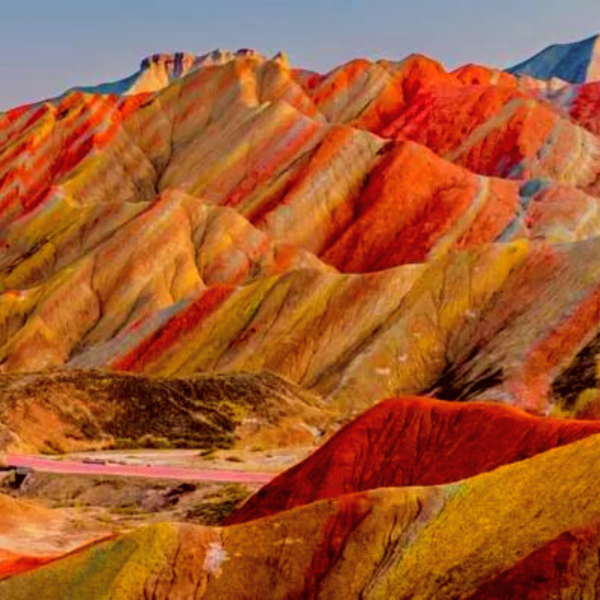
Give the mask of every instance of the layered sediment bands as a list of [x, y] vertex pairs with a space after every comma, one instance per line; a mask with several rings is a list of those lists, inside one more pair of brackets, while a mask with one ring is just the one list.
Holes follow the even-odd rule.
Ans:
[[[597, 593], [597, 525], [600, 513], [593, 484], [599, 476], [599, 435], [583, 440], [454, 484], [444, 486], [380, 489], [323, 501], [246, 524], [217, 529], [168, 524], [147, 528], [98, 545], [1, 583], [0, 592], [11, 599], [28, 598], [34, 590], [44, 589], [48, 598], [59, 598], [68, 593], [84, 596], [99, 588], [109, 597], [172, 597], [176, 593], [200, 598], [243, 597], [249, 598], [338, 597], [342, 590], [348, 597], [451, 598], [488, 597], [506, 590], [518, 590], [519, 570], [524, 561], [529, 561], [529, 570], [544, 575], [528, 582], [526, 592], [556, 597], [568, 592], [581, 595]], [[562, 559], [556, 560], [559, 545], [563, 545]], [[85, 571], [86, 577], [72, 576]], [[568, 566], [563, 558], [569, 553]]]
[[[308, 86], [284, 60], [242, 54], [219, 65], [199, 66], [184, 77], [182, 71], [167, 88], [153, 95], [122, 98], [74, 91], [55, 102], [9, 112], [3, 118], [0, 163], [5, 165], [3, 213], [11, 225], [5, 233], [6, 252], [0, 263], [12, 272], [25, 258], [30, 270], [52, 272], [74, 259], [62, 256], [65, 247], [80, 254], [119, 227], [139, 209], [134, 203], [153, 201], [157, 192], [177, 187], [213, 204], [229, 205], [268, 232], [319, 254], [353, 225], [353, 216], [370, 202], [361, 198], [363, 186], [381, 176], [379, 153], [387, 142], [380, 135], [415, 139], [440, 154], [479, 173], [514, 178], [545, 177], [595, 193], [596, 137], [573, 125], [517, 87], [513, 79], [489, 72], [487, 82], [480, 69], [470, 68], [448, 75], [438, 64], [418, 56], [399, 63], [358, 61], [343, 66]], [[538, 221], [525, 210], [529, 200], [518, 203], [500, 182], [480, 181], [481, 193], [475, 196], [468, 186], [454, 190], [459, 206], [474, 204], [467, 212], [476, 214], [488, 195], [504, 197], [496, 214], [493, 200], [487, 210], [500, 223], [512, 208], [525, 223]], [[413, 171], [404, 172], [397, 161], [395, 170], [401, 192], [386, 191], [396, 210], [405, 204], [418, 205], [422, 214], [429, 215], [428, 204], [435, 204], [435, 194], [410, 194], [411, 187], [428, 185]], [[471, 174], [460, 175], [440, 159], [434, 169], [441, 190], [449, 190], [457, 179], [473, 179]], [[571, 206], [572, 189], [554, 195], [552, 205]], [[6, 287], [32, 285], [37, 274], [24, 278], [13, 275]], [[434, 231], [450, 216], [442, 210], [431, 217]], [[530, 235], [555, 240], [553, 232], [534, 226]], [[591, 215], [594, 204], [580, 199], [576, 210]], [[573, 239], [591, 234], [567, 222], [566, 230], [576, 229]], [[306, 226], [308, 212], [315, 216], [312, 227]], [[372, 119], [385, 121], [386, 127], [369, 124]], [[484, 239], [491, 241], [493, 227], [488, 227]], [[396, 227], [387, 236], [404, 236]], [[457, 239], [467, 232], [451, 232]], [[112, 205], [103, 211], [96, 204]], [[475, 239], [483, 239], [481, 226]], [[525, 227], [518, 235], [529, 237]]]
[[[540, 248], [528, 254], [525, 260], [513, 271], [500, 292], [496, 294], [468, 344], [463, 347], [456, 360], [460, 366], [450, 366], [432, 388], [440, 397], [457, 398], [462, 394], [464, 398], [485, 397], [516, 404], [533, 411], [547, 412], [552, 394], [550, 388], [552, 381], [563, 371], [595, 334], [598, 324], [598, 276], [595, 271], [594, 259], [596, 240], [581, 245]], [[516, 289], [520, 302], [509, 301]], [[576, 292], [570, 285], [576, 280], [580, 281]]]
[[[362, 213], [370, 198], [362, 198], [363, 187], [380, 185], [383, 138], [375, 135], [411, 137], [478, 173], [515, 177], [547, 177], [594, 192], [595, 139], [525, 93], [511, 78], [471, 67], [449, 75], [435, 62], [416, 56], [399, 63], [358, 61], [343, 66], [310, 85], [281, 58], [269, 60], [248, 52], [213, 64], [200, 63], [186, 76], [178, 71], [167, 88], [155, 94], [128, 97], [72, 92], [56, 101], [15, 110], [2, 115], [0, 165], [4, 165], [0, 182], [3, 220], [1, 265], [4, 288], [32, 286], [87, 252], [143, 209], [139, 202], [153, 202], [157, 192], [177, 187], [211, 203], [231, 206], [268, 233], [303, 245], [305, 249], [321, 254], [353, 224], [355, 213]], [[517, 202], [510, 185], [480, 180], [481, 193], [474, 195], [469, 185], [452, 190], [454, 181], [473, 179], [471, 174], [460, 175], [440, 159], [431, 174], [440, 180], [437, 190], [449, 190], [473, 218], [490, 195], [488, 223], [506, 220], [506, 211], [514, 210], [524, 226], [514, 229], [519, 237], [545, 237], [552, 241], [566, 241], [564, 232], [535, 225], [545, 217], [527, 211], [530, 195]], [[396, 194], [390, 186], [384, 193], [395, 209], [409, 203], [426, 216], [436, 200], [435, 189], [428, 194], [422, 176], [387, 163], [400, 187]], [[551, 214], [559, 207], [592, 220], [596, 202], [582, 197], [572, 204], [573, 190], [565, 189], [553, 196]], [[495, 115], [527, 112], [528, 107], [548, 117], [517, 117], [508, 129], [493, 124], [503, 120]], [[579, 229], [568, 221], [562, 229], [573, 232], [572, 239], [595, 234], [597, 227]], [[448, 223], [449, 215], [440, 207], [431, 218], [434, 231]], [[492, 241], [493, 227], [484, 233], [481, 222], [474, 239]], [[396, 227], [386, 235], [394, 241], [406, 232]], [[178, 58], [157, 58], [157, 64], [177, 64]], [[576, 158], [578, 168], [569, 170], [566, 156]], [[497, 212], [492, 198], [503, 197]], [[419, 122], [423, 115], [429, 115], [425, 128]], [[458, 239], [467, 232], [447, 232]], [[387, 126], [370, 124], [373, 119], [383, 121]], [[421, 187], [420, 193], [410, 194], [414, 186]], [[483, 140], [485, 152], [477, 151]], [[556, 120], [552, 135], [548, 128]]]
[[[189, 231], [188, 213], [179, 205], [169, 226], [169, 242], [151, 257], [122, 245], [119, 239], [98, 248], [94, 262], [87, 258], [48, 287], [0, 296], [5, 308], [3, 370], [27, 370], [65, 363], [74, 367], [102, 367], [167, 376], [184, 376], [199, 372], [274, 371], [329, 398], [342, 411], [365, 409], [373, 400], [400, 394], [432, 393], [448, 400], [496, 399], [537, 412], [548, 412], [556, 398], [552, 384], [593, 338], [598, 322], [598, 240], [557, 246], [519, 242], [482, 246], [444, 255], [423, 265], [409, 265], [372, 274], [342, 275], [323, 268], [290, 268], [316, 262], [315, 257], [275, 247], [235, 213], [226, 213], [242, 223], [238, 251], [223, 245], [223, 238], [203, 234], [202, 243]], [[221, 210], [192, 202], [202, 216]], [[253, 256], [248, 239], [259, 241], [254, 261], [246, 257]], [[162, 237], [153, 216], [149, 233]], [[130, 242], [135, 238], [126, 228], [120, 233]], [[177, 236], [186, 241], [178, 255]], [[144, 235], [146, 224], [132, 222]], [[210, 220], [201, 219], [201, 232]], [[264, 277], [281, 269], [287, 273]], [[247, 282], [238, 287], [227, 281]]]
[[600, 132], [600, 83], [596, 82], [577, 86], [573, 86], [566, 88], [564, 92], [555, 99], [559, 106], [565, 106], [574, 120], [594, 134], [599, 136]]
[[492, 247], [483, 252], [464, 252], [431, 264], [405, 296], [397, 313], [344, 369], [344, 375], [330, 392], [338, 405], [346, 410], [357, 403], [357, 398], [367, 396], [382, 398], [407, 393], [411, 394], [425, 392], [448, 400], [495, 399], [536, 412], [548, 412], [553, 402], [551, 384], [595, 334], [598, 322], [598, 296], [595, 266], [596, 240], [581, 244], [552, 247], [520, 244]]
[[403, 114], [383, 132], [383, 136], [407, 138], [430, 147], [436, 154], [479, 174], [520, 180], [542, 178], [561, 184], [570, 185], [597, 196], [600, 167], [600, 142], [595, 135], [564, 117], [545, 103], [511, 87], [491, 86], [466, 86], [444, 85], [440, 90], [435, 87], [426, 88]]
[[[343, 410], [354, 410], [375, 398], [433, 390], [441, 397], [464, 399], [495, 397], [537, 411], [545, 411], [552, 402], [550, 383], [586, 343], [596, 324], [596, 280], [593, 273], [597, 243], [592, 241], [580, 245], [555, 248], [517, 243], [455, 254], [424, 267], [406, 267], [370, 275], [344, 276], [312, 271], [299, 271], [246, 286], [231, 293], [209, 316], [177, 337], [158, 334], [127, 368], [170, 375], [208, 370], [271, 369], [329, 396]], [[541, 309], [546, 318], [535, 318]], [[521, 302], [507, 301], [520, 296]]]
[[[445, 254], [448, 250], [493, 241], [506, 229], [515, 215], [520, 198], [518, 185], [503, 181], [478, 178], [471, 173], [439, 159], [436, 155], [416, 144], [402, 143], [389, 145], [385, 157], [372, 172], [357, 204], [355, 219], [342, 235], [330, 246], [322, 257], [326, 262], [346, 271], [365, 272], [380, 270], [402, 264], [424, 262], [428, 257]], [[429, 225], [425, 228], [419, 226], [425, 219]]]
[[87, 371], [59, 372], [0, 376], [0, 449], [7, 452], [67, 452], [103, 448], [137, 448], [144, 445], [160, 445], [169, 447], [220, 448], [249, 445], [259, 440], [263, 448], [283, 445], [313, 444], [320, 428], [325, 426], [330, 415], [318, 397], [273, 374], [202, 375], [183, 379], [161, 379], [118, 373]]
[[57, 103], [45, 103], [27, 110], [7, 123], [2, 132], [4, 139], [0, 153], [0, 200], [2, 211], [0, 223], [5, 226], [13, 219], [43, 203], [53, 188], [65, 189], [66, 195], [73, 195], [81, 202], [97, 202], [110, 196], [112, 200], [145, 199], [152, 195], [154, 171], [148, 160], [123, 130], [123, 120], [142, 103], [141, 98], [128, 100], [73, 92], [66, 95]]
[[479, 403], [458, 404], [409, 397], [381, 402], [345, 427], [307, 459], [279, 476], [254, 495], [227, 520], [229, 524], [245, 522], [301, 506], [315, 501], [382, 487], [429, 486], [456, 482], [522, 460], [600, 432], [600, 422], [571, 421], [534, 417], [520, 411], [499, 405]]
[[[426, 265], [409, 265], [372, 274], [342, 275], [331, 271], [309, 253], [274, 243], [231, 209], [208, 207], [188, 195], [167, 195], [114, 236], [41, 287], [0, 295], [3, 371], [29, 371], [49, 366], [102, 367], [167, 376], [217, 371], [274, 371], [329, 398], [342, 410], [360, 410], [376, 399], [402, 394], [432, 393], [446, 399], [498, 399], [539, 413], [549, 410], [555, 400], [552, 384], [594, 336], [598, 321], [598, 240], [555, 246], [520, 242], [476, 247], [430, 259]], [[149, 256], [145, 248], [157, 248]]]
[[0, 361], [3, 372], [35, 370], [53, 366], [102, 367], [165, 375], [187, 375], [198, 372], [270, 369], [323, 394], [343, 410], [359, 410], [380, 399], [404, 393], [434, 393], [449, 399], [493, 398], [543, 413], [555, 402], [553, 383], [596, 334], [596, 241], [600, 232], [599, 190], [600, 150], [594, 118], [598, 85], [558, 86], [469, 64], [449, 74], [440, 64], [418, 55], [399, 62], [355, 60], [322, 75], [292, 68], [283, 54], [270, 60], [252, 51], [214, 53], [203, 57], [159, 55], [151, 57], [127, 86], [70, 92], [55, 100], [12, 110], [0, 116]]
[[[136, 328], [162, 310], [171, 307], [213, 285], [222, 284], [234, 285], [266, 274], [301, 266], [321, 267], [321, 263], [304, 251], [272, 242], [237, 213], [227, 208], [214, 208], [181, 192], [167, 193], [108, 239], [49, 280], [43, 288], [16, 295], [27, 299], [20, 303], [29, 313], [29, 318], [19, 332], [4, 338], [4, 370], [34, 370], [44, 366], [64, 364], [72, 354], [81, 352], [88, 347], [109, 340], [125, 327], [132, 326]], [[7, 320], [15, 317], [13, 310], [2, 316]], [[12, 330], [7, 322], [5, 331], [8, 335]], [[14, 295], [12, 291], [3, 296], [10, 298]], [[33, 354], [29, 352], [34, 345], [37, 349]]]
[[[146, 350], [129, 366], [132, 370], [172, 375], [206, 371], [269, 370], [283, 374], [307, 387], [313, 387], [328, 371], [338, 377], [342, 366], [374, 335], [388, 317], [392, 316], [422, 270], [418, 265], [371, 275], [338, 275], [312, 269], [296, 270], [284, 275], [263, 280], [236, 290], [202, 320], [190, 319], [188, 327], [175, 336], [168, 335], [172, 322], [167, 322], [160, 334], [154, 336]], [[116, 366], [122, 368], [123, 364], [117, 360]]]
[[[600, 596], [599, 426], [600, 409], [600, 134], [597, 38], [566, 47], [554, 47], [508, 73], [471, 64], [450, 73], [426, 56], [412, 56], [400, 62], [355, 60], [324, 74], [293, 68], [284, 54], [269, 59], [251, 50], [150, 56], [132, 77], [0, 114], [0, 448], [37, 452], [142, 446], [271, 448], [313, 444], [331, 429], [370, 408], [304, 461], [266, 486], [231, 517], [237, 524], [220, 528], [165, 523], [95, 543], [87, 532], [78, 537], [64, 515], [0, 500], [0, 598], [95, 598], [551, 598]], [[408, 396], [438, 396], [453, 404]]]

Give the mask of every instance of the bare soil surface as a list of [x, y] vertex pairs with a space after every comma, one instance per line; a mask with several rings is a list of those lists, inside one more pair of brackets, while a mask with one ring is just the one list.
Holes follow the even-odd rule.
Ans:
[[[53, 465], [68, 467], [74, 464], [92, 471], [88, 473], [54, 473], [19, 468], [20, 476], [8, 471], [0, 480], [0, 491], [19, 499], [31, 500], [45, 507], [63, 510], [76, 525], [100, 532], [113, 532], [126, 531], [142, 525], [166, 521], [190, 522], [208, 525], [218, 525], [247, 498], [263, 486], [264, 481], [235, 481], [235, 474], [242, 476], [263, 475], [265, 482], [305, 457], [312, 449], [311, 447], [267, 451], [224, 450], [206, 454], [195, 450], [137, 450], [84, 452], [55, 457], [25, 457], [44, 464], [51, 460]], [[112, 467], [135, 470], [136, 476], [114, 476], [101, 471]], [[214, 476], [221, 473], [230, 473], [232, 481], [214, 481]], [[155, 474], [164, 472], [182, 474], [180, 479], [159, 477]], [[198, 480], [197, 474], [207, 475], [207, 480]]]

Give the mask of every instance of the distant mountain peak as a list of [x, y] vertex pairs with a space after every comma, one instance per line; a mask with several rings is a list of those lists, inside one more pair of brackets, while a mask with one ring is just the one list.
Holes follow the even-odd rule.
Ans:
[[554, 78], [558, 78], [570, 83], [576, 84], [600, 80], [600, 35], [596, 35], [578, 42], [551, 45], [534, 56], [509, 69], [510, 73], [517, 75], [526, 75], [542, 80], [550, 80]]
[[[95, 86], [78, 87], [76, 89], [90, 93], [126, 95], [156, 91], [162, 89], [174, 80], [186, 75], [190, 72], [202, 67], [222, 65], [233, 60], [245, 58], [254, 58], [258, 60], [267, 60], [267, 58], [255, 49], [244, 48], [234, 51], [219, 48], [202, 55], [197, 55], [186, 52], [168, 52], [156, 53], [144, 58], [141, 62], [139, 71], [124, 79]], [[279, 53], [273, 60], [282, 60], [283, 55]]]

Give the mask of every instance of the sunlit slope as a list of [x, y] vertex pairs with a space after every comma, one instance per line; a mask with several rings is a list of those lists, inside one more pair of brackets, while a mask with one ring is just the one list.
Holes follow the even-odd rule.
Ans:
[[[114, 598], [173, 597], [177, 595], [201, 598], [242, 597], [246, 598], [333, 597], [396, 598], [470, 598], [486, 591], [489, 597], [500, 591], [514, 598], [522, 589], [546, 597], [558, 597], [562, 594], [588, 595], [596, 593], [599, 507], [595, 491], [600, 468], [598, 435], [455, 484], [437, 487], [390, 488], [339, 497], [242, 525], [218, 529], [166, 524], [141, 530], [0, 583], [0, 593], [12, 600], [24, 598], [43, 588], [47, 598], [81, 597]], [[562, 547], [563, 560], [554, 560], [557, 546]], [[533, 568], [541, 576], [527, 579]], [[530, 566], [529, 572], [522, 569], [525, 562]]]
[[589, 367], [575, 397], [564, 389], [583, 357], [596, 353], [600, 150], [594, 113], [597, 100], [593, 82], [571, 89], [470, 64], [449, 74], [439, 63], [417, 54], [399, 62], [354, 60], [323, 75], [293, 67], [283, 54], [270, 59], [253, 51], [150, 57], [130, 86], [71, 91], [57, 99], [9, 111], [0, 116], [0, 362], [3, 372], [32, 371], [57, 366], [107, 368], [170, 376], [216, 371], [271, 370], [323, 395], [343, 410], [361, 409], [386, 396], [426, 392], [450, 399], [496, 399], [544, 413], [556, 402], [568, 410], [582, 393], [597, 386]]
[[453, 403], [415, 397], [408, 397], [383, 401], [353, 421], [305, 460], [282, 474], [261, 489], [228, 518], [228, 523], [241, 523], [281, 512], [319, 500], [384, 487], [436, 485], [456, 482], [542, 453], [600, 432], [600, 423], [593, 421], [564, 420], [534, 417], [515, 409], [488, 403]]

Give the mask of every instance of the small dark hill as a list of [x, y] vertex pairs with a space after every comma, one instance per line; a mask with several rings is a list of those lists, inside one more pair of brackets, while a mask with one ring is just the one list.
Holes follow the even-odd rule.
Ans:
[[233, 445], [238, 440], [259, 436], [263, 443], [279, 446], [282, 430], [287, 429], [285, 444], [313, 442], [317, 424], [322, 424], [324, 411], [318, 398], [284, 379], [271, 373], [202, 375], [185, 378], [161, 378], [97, 371], [58, 371], [44, 373], [0, 375], [0, 450], [60, 453], [87, 449], [153, 447], [223, 448]]

